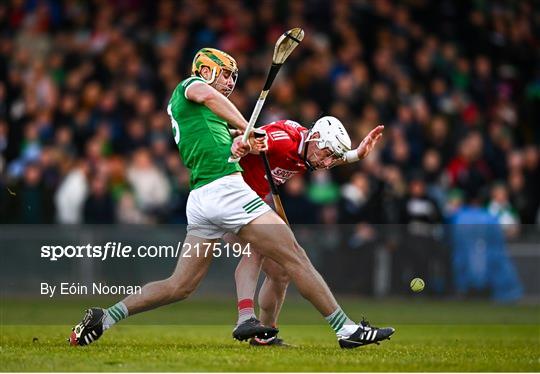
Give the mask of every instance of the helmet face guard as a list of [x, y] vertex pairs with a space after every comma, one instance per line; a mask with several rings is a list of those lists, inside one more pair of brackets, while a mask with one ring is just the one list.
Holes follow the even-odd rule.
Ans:
[[[307, 158], [308, 143], [311, 143], [317, 146], [318, 149], [321, 150], [327, 149], [329, 154], [321, 158], [316, 151], [311, 153], [319, 165], [326, 165], [325, 168], [329, 169], [333, 167], [338, 161], [343, 160], [344, 154], [339, 151], [334, 150], [332, 144], [326, 141], [322, 141], [318, 138], [314, 139], [306, 140], [306, 145], [304, 153], [304, 162], [310, 171], [316, 170], [317, 168], [313, 166]], [[331, 159], [331, 161], [327, 162], [328, 159]]]
[[[215, 78], [214, 76], [214, 72], [213, 71], [212, 82], [209, 82], [209, 84], [214, 84], [215, 88], [219, 90], [221, 92], [227, 97], [231, 94], [235, 87], [238, 76], [238, 71], [233, 71], [226, 69], [220, 69], [219, 76], [218, 74]], [[232, 77], [233, 83], [232, 87], [229, 86], [225, 84], [219, 83], [220, 78], [225, 74], [229, 74]], [[228, 81], [228, 78], [224, 78], [227, 79]]]
[[313, 132], [313, 134], [308, 134], [308, 138], [305, 142], [311, 142], [316, 144], [318, 148], [322, 150], [326, 148], [330, 150], [331, 151], [331, 155], [329, 156], [334, 156], [340, 158], [342, 158], [347, 150], [346, 150], [344, 145], [340, 144], [337, 147], [335, 143], [323, 139], [317, 138], [310, 139], [309, 137], [316, 133], [317, 132]]

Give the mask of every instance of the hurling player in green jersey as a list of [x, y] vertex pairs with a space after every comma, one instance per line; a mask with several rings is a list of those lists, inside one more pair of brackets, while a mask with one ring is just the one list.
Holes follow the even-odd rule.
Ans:
[[[166, 279], [146, 284], [140, 293], [131, 295], [107, 309], [97, 308], [88, 309], [82, 321], [74, 327], [70, 337], [71, 345], [87, 345], [98, 339], [105, 331], [116, 323], [132, 315], [187, 298], [196, 288], [207, 272], [212, 258], [218, 254], [215, 250], [205, 251], [194, 249], [217, 245], [226, 233], [236, 234], [244, 243], [252, 243], [258, 254], [270, 258], [283, 267], [302, 295], [315, 306], [335, 332], [341, 348], [353, 348], [387, 339], [394, 333], [394, 328], [374, 328], [364, 321], [356, 325], [339, 306], [323, 279], [312, 265], [304, 250], [298, 243], [289, 227], [244, 181], [238, 164], [228, 162], [229, 155], [244, 156], [252, 149], [255, 153], [264, 149], [264, 141], [255, 141], [252, 136], [250, 143], [243, 144], [239, 138], [234, 145], [227, 123], [242, 131], [248, 123], [227, 97], [233, 91], [238, 71], [235, 60], [224, 52], [210, 48], [203, 48], [195, 56], [192, 66], [192, 76], [180, 83], [173, 93], [167, 110], [171, 118], [174, 138], [184, 163], [191, 171], [191, 189], [186, 208], [188, 223], [183, 251], [191, 251], [190, 256], [179, 255], [177, 267], [171, 276]], [[245, 340], [255, 337], [266, 339], [276, 335], [278, 330], [270, 326], [264, 326], [254, 317], [237, 325], [233, 331], [234, 339]]]

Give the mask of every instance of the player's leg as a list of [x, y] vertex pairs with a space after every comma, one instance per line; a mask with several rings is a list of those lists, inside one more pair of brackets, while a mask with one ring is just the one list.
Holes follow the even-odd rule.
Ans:
[[[239, 262], [235, 271], [235, 280], [237, 296], [238, 318], [237, 325], [242, 323], [248, 319], [256, 317], [254, 310], [254, 297], [257, 285], [261, 267], [261, 256], [254, 252], [249, 255], [243, 255]], [[227, 233], [223, 238], [224, 241], [231, 245], [237, 243], [241, 244], [242, 246], [246, 246], [239, 237], [231, 233]]]
[[[259, 300], [261, 323], [266, 326], [276, 326], [278, 315], [284, 300], [286, 290], [289, 280], [288, 276], [285, 271], [279, 264], [268, 258], [264, 259], [256, 251], [251, 251], [251, 255], [244, 255], [239, 262], [235, 272], [235, 276], [237, 296], [238, 317], [237, 326], [252, 318], [256, 318], [254, 307], [254, 297], [262, 263], [265, 271], [266, 277], [259, 294]], [[269, 339], [263, 339], [255, 338], [251, 340], [250, 344], [255, 345], [285, 345], [282, 339], [273, 336]], [[238, 236], [228, 232], [222, 239], [229, 244], [240, 243], [244, 248], [246, 244]]]
[[209, 250], [205, 257], [205, 249], [209, 244], [217, 242], [217, 239], [207, 239], [188, 234], [183, 244], [182, 254], [178, 260], [175, 270], [171, 276], [166, 279], [149, 283], [144, 286], [140, 294], [131, 294], [122, 301], [128, 311], [129, 315], [132, 315], [185, 299], [193, 293], [208, 271], [212, 258], [212, 252]]
[[[235, 271], [235, 277], [237, 293], [238, 320], [233, 332], [233, 337], [238, 340], [246, 340], [252, 338], [259, 338], [263, 340], [275, 339], [278, 330], [272, 326], [260, 322], [256, 317], [254, 309], [254, 297], [261, 267], [261, 256], [254, 251], [249, 255], [243, 255]], [[233, 234], [229, 234], [225, 240], [229, 243], [235, 242], [245, 245], [242, 240]]]
[[325, 282], [312, 265], [305, 252], [296, 241], [292, 232], [274, 212], [269, 211], [254, 220], [239, 231], [238, 236], [248, 243], [252, 243], [252, 248], [260, 254], [264, 256], [272, 259], [282, 266], [289, 275], [303, 296], [311, 302], [319, 311], [322, 315], [329, 315], [339, 306]]
[[271, 258], [283, 267], [302, 295], [314, 305], [325, 318], [336, 333], [341, 347], [350, 348], [377, 342], [387, 338], [394, 333], [394, 328], [373, 328], [364, 322], [357, 326], [343, 311], [339, 306], [327, 285], [311, 263], [305, 252], [296, 241], [291, 230], [272, 210], [263, 214], [242, 228], [237, 234], [248, 243], [254, 243], [253, 249], [263, 256]]
[[277, 320], [285, 298], [287, 289], [290, 279], [287, 273], [283, 267], [269, 258], [264, 258], [262, 264], [262, 269], [265, 274], [265, 278], [262, 286], [259, 292], [258, 300], [260, 311], [259, 316], [262, 323], [269, 326], [277, 326]]
[[[277, 322], [279, 314], [285, 298], [286, 292], [289, 282], [289, 277], [283, 267], [278, 264], [269, 258], [263, 258], [262, 264], [262, 268], [265, 274], [265, 278], [259, 293], [258, 300], [260, 317], [261, 321], [264, 325], [277, 327]], [[256, 346], [289, 346], [285, 341], [277, 336], [274, 336], [268, 339], [263, 339], [256, 337], [251, 340], [250, 344]]]
[[[183, 250], [178, 260], [176, 268], [172, 275], [165, 279], [149, 283], [143, 286], [140, 293], [133, 294], [107, 309], [93, 308], [87, 310], [81, 323], [75, 326], [70, 337], [70, 344], [75, 345], [87, 345], [98, 339], [103, 332], [118, 322], [132, 315], [185, 299], [194, 291], [207, 272], [212, 258], [211, 252], [205, 256], [205, 243], [214, 243], [218, 239], [208, 239], [188, 234], [183, 245]], [[200, 251], [193, 250], [201, 247]]]

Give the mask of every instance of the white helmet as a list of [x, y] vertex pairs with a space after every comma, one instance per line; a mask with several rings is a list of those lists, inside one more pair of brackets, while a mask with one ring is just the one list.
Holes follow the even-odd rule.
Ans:
[[[327, 147], [332, 151], [335, 156], [340, 157], [344, 157], [345, 153], [351, 149], [351, 140], [343, 124], [336, 118], [332, 116], [324, 116], [316, 121], [312, 128], [309, 131], [306, 138], [306, 142], [316, 142], [319, 149], [323, 149]], [[311, 138], [315, 133], [319, 133], [319, 138]]]

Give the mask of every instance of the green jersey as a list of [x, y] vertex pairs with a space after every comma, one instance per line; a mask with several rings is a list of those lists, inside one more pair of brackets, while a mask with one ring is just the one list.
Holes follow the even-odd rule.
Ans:
[[204, 105], [188, 100], [186, 96], [186, 89], [193, 83], [198, 81], [205, 82], [201, 77], [191, 77], [182, 81], [175, 89], [169, 102], [167, 111], [171, 118], [174, 138], [185, 166], [191, 171], [190, 188], [195, 189], [222, 177], [242, 170], [238, 163], [228, 163], [232, 143], [232, 139], [226, 121], [219, 117]]

